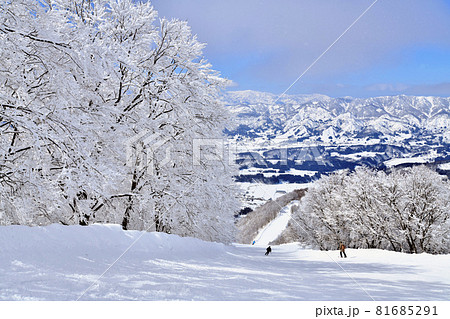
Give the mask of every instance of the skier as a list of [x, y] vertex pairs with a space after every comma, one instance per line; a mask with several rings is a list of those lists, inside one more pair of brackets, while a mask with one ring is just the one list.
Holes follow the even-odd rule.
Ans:
[[342, 242], [339, 244], [339, 248], [338, 248], [340, 251], [340, 257], [343, 258], [343, 255], [346, 259], [347, 257], [345, 252], [345, 248], [346, 248], [344, 244]]
[[254, 240], [252, 243], [252, 245], [254, 245], [256, 241]]
[[268, 256], [266, 255], [270, 255], [268, 254], [272, 251], [270, 246], [268, 247], [267, 247], [265, 255]]

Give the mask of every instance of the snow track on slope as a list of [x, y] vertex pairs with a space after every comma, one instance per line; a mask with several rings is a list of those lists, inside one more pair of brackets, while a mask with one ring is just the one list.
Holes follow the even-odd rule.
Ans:
[[260, 231], [254, 240], [256, 245], [261, 246], [267, 246], [271, 242], [278, 238], [278, 237], [286, 228], [288, 223], [291, 218], [291, 207], [299, 201], [293, 201], [281, 209], [277, 217], [264, 227]]

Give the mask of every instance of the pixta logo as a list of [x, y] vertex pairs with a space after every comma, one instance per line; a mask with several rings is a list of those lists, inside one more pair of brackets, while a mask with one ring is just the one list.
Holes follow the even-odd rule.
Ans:
[[156, 150], [161, 151], [161, 147], [165, 147], [165, 157], [157, 163], [160, 167], [169, 164], [171, 160], [172, 145], [167, 144], [171, 138], [158, 133], [153, 133], [149, 130], [143, 130], [126, 141], [126, 166], [135, 168], [139, 170], [146, 169], [148, 174], [153, 175], [155, 174], [156, 155]]

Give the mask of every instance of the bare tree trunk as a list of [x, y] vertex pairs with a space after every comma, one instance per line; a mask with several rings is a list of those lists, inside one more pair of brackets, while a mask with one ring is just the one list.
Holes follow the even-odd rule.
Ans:
[[[127, 207], [126, 207], [122, 222], [122, 229], [124, 230], [128, 230], [128, 226], [130, 221], [131, 212], [133, 208], [133, 199], [131, 194], [128, 198]], [[133, 176], [130, 190], [132, 194], [134, 192], [137, 186], [137, 173], [136, 168], [133, 173]]]

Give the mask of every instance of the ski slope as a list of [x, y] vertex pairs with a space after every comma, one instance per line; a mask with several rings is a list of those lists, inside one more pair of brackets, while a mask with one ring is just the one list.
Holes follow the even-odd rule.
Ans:
[[296, 204], [298, 204], [298, 201], [293, 201], [282, 208], [277, 217], [274, 219], [260, 231], [254, 240], [255, 241], [255, 245], [260, 246], [267, 246], [271, 242], [277, 239], [278, 237], [284, 230], [287, 227], [288, 223], [291, 218], [291, 207]]
[[450, 255], [413, 255], [377, 250], [347, 250], [348, 259], [339, 259], [337, 251], [326, 252], [303, 249], [297, 244], [272, 246], [273, 250], [269, 256], [264, 256], [265, 247], [238, 244], [228, 245], [158, 233], [149, 233], [134, 231], [124, 231], [117, 225], [67, 226], [51, 225], [45, 227], [5, 226], [0, 228], [0, 300], [263, 300], [450, 300]]

